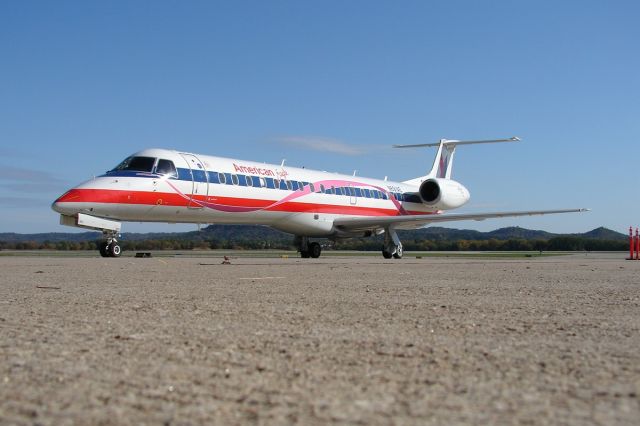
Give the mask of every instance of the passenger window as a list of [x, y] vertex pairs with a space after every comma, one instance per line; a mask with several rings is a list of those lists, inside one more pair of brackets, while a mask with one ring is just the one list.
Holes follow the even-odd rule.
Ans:
[[363, 190], [364, 192], [364, 196], [367, 198], [371, 198], [370, 192], [369, 189], [365, 189]]
[[235, 185], [239, 185], [239, 180], [237, 175], [233, 174], [232, 173], [231, 178], [234, 186]]
[[325, 188], [323, 184], [320, 184], [320, 191], [321, 193], [325, 193]]
[[303, 191], [304, 189], [304, 183], [302, 182], [298, 182], [298, 190]]
[[309, 183], [310, 192], [313, 192], [311, 193], [315, 192], [315, 188], [313, 183]]
[[264, 188], [265, 187], [267, 186], [267, 183], [265, 178], [264, 177], [260, 177], [259, 179], [260, 183], [260, 187]]
[[292, 184], [292, 182], [290, 181], [286, 181], [286, 183], [287, 189], [291, 191], [293, 187]]
[[275, 189], [274, 183], [274, 179], [270, 178], [265, 178], [266, 180], [266, 187], [270, 189]]
[[160, 159], [157, 164], [156, 169], [156, 173], [159, 174], [164, 175], [168, 175], [172, 177], [177, 177], [177, 172], [173, 162], [169, 160], [164, 159]]
[[193, 180], [200, 182], [207, 182], [207, 178], [205, 172], [202, 170], [193, 170], [192, 168], [191, 173], [192, 171]]
[[218, 179], [221, 184], [225, 184], [226, 182], [226, 177], [224, 173], [218, 173]]
[[156, 159], [152, 157], [139, 157], [133, 156], [126, 159], [115, 168], [111, 171], [129, 171], [152, 172], [154, 164]]
[[340, 187], [336, 187], [338, 188], [335, 188], [335, 194], [338, 195], [342, 195], [342, 191]]
[[253, 185], [253, 180], [251, 176], [246, 176], [246, 183], [248, 187], [252, 187]]

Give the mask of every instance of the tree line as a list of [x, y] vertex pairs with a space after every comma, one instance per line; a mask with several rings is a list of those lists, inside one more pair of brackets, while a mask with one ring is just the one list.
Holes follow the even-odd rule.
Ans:
[[[514, 239], [500, 240], [496, 239], [476, 240], [426, 240], [411, 239], [403, 241], [404, 250], [413, 251], [602, 251], [628, 251], [628, 241], [594, 239], [571, 236], [559, 236], [547, 240], [541, 239]], [[291, 238], [283, 238], [261, 239], [260, 238], [224, 239], [209, 238], [196, 240], [175, 238], [164, 238], [162, 239], [147, 239], [131, 241], [119, 241], [123, 250], [137, 251], [146, 250], [179, 250], [240, 249], [246, 250], [267, 249], [289, 250], [293, 248]], [[56, 250], [67, 251], [96, 250], [101, 240], [93, 241], [48, 241], [40, 242], [32, 241], [14, 242], [0, 241], [0, 250]], [[381, 250], [382, 238], [376, 238], [343, 240], [334, 243], [324, 240], [323, 244], [327, 249], [373, 251]]]
[[[628, 249], [628, 243], [623, 241], [594, 239], [570, 236], [559, 236], [547, 240], [543, 239], [514, 239], [500, 240], [496, 239], [476, 240], [409, 240], [403, 241], [403, 250], [414, 251], [586, 251], [623, 251]], [[346, 250], [379, 250], [383, 241], [351, 240], [336, 243], [334, 248]]]

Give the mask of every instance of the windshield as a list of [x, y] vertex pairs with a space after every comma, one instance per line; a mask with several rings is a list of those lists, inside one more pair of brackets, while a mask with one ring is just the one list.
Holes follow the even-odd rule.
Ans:
[[126, 159], [111, 171], [123, 171], [125, 170], [132, 171], [151, 172], [153, 168], [155, 162], [155, 158], [151, 157], [133, 156]]
[[159, 159], [156, 168], [156, 173], [159, 174], [168, 175], [177, 177], [177, 174], [176, 169], [173, 162], [169, 160], [163, 159]]

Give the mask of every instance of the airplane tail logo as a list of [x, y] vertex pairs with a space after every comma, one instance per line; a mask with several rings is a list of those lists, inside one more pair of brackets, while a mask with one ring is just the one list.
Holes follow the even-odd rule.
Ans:
[[429, 174], [429, 176], [433, 177], [449, 179], [451, 178], [453, 159], [455, 151], [456, 145], [452, 144], [448, 144], [442, 141], [439, 145], [435, 160], [432, 169]]
[[452, 164], [453, 155], [455, 150], [455, 146], [450, 146], [444, 145], [441, 150], [440, 154], [440, 158], [438, 162], [438, 168], [436, 173], [436, 177], [441, 178], [450, 178], [451, 173], [450, 172]]

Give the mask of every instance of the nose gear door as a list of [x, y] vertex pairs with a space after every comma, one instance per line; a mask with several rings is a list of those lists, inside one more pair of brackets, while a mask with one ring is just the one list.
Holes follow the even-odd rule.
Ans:
[[190, 196], [190, 200], [188, 204], [188, 208], [199, 209], [204, 207], [197, 201], [207, 201], [209, 186], [208, 174], [205, 169], [203, 164], [196, 155], [181, 153], [181, 155], [188, 163], [192, 179], [192, 188]]

